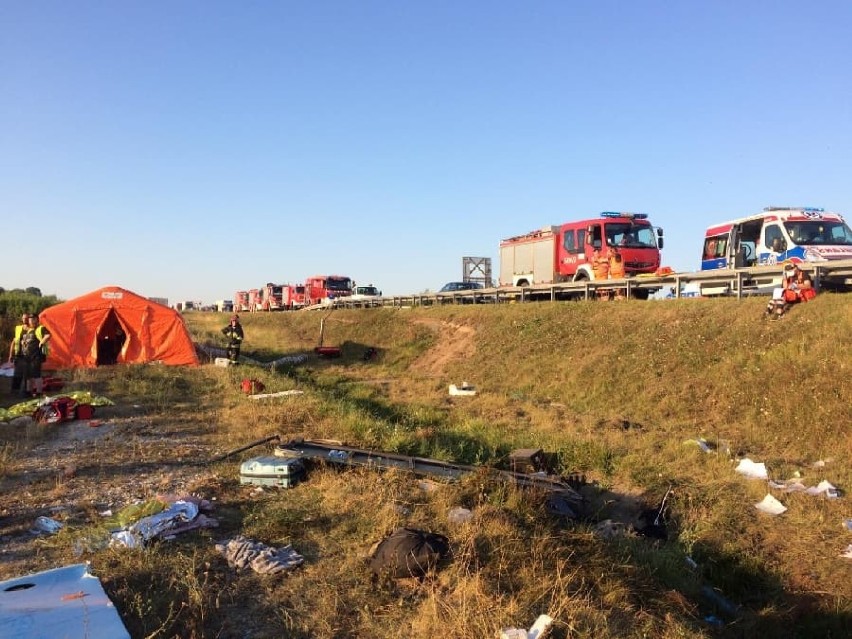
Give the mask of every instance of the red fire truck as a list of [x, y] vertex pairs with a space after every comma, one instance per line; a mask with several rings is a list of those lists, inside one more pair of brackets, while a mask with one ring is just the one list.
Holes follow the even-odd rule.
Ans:
[[306, 278], [304, 287], [305, 303], [311, 305], [323, 303], [326, 300], [330, 300], [341, 297], [349, 297], [352, 293], [352, 282], [349, 277], [337, 275], [318, 275]]
[[262, 310], [263, 304], [263, 297], [261, 289], [250, 289], [248, 292], [248, 308], [249, 312], [255, 312]]
[[300, 284], [291, 285], [290, 284], [282, 286], [282, 303], [284, 308], [288, 310], [293, 310], [301, 308], [305, 305], [305, 286]]
[[285, 308], [283, 300], [283, 295], [284, 285], [269, 283], [261, 288], [261, 297], [262, 301], [260, 310], [269, 311], [283, 310]]
[[609, 247], [617, 248], [623, 260], [627, 276], [656, 272], [660, 265], [660, 250], [663, 246], [663, 230], [652, 226], [645, 214], [614, 212], [603, 212], [600, 217], [546, 227], [523, 235], [506, 239], [500, 242], [500, 286], [524, 286], [595, 279], [592, 264], [593, 252], [597, 249], [605, 253]]
[[236, 291], [234, 295], [233, 306], [233, 312], [249, 312], [249, 295], [247, 291]]

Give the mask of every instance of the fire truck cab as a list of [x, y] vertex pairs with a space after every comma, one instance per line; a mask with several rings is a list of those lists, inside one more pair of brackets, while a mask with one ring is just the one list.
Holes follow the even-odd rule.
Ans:
[[350, 296], [352, 293], [352, 282], [349, 277], [337, 275], [319, 275], [307, 278], [304, 283], [306, 304], [311, 305], [324, 303], [328, 300], [332, 300], [336, 298]]

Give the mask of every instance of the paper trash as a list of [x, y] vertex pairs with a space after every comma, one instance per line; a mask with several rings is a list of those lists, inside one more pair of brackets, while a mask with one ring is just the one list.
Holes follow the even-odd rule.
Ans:
[[750, 478], [761, 479], [767, 479], [768, 477], [767, 471], [764, 463], [757, 463], [748, 458], [744, 458], [740, 462], [735, 471]]
[[852, 559], [852, 544], [851, 544], [847, 546], [847, 547], [840, 555], [840, 557], [850, 559]]
[[538, 617], [533, 625], [528, 631], [523, 629], [512, 628], [502, 630], [500, 634], [500, 639], [541, 639], [549, 628], [553, 621], [549, 615], [543, 614]]
[[837, 498], [839, 495], [838, 489], [826, 480], [823, 480], [815, 487], [808, 488], [806, 492], [810, 495], [816, 496], [824, 493], [827, 498]]
[[778, 515], [786, 511], [788, 509], [771, 495], [767, 494], [761, 502], [755, 504], [755, 507], [762, 512], [772, 515]]

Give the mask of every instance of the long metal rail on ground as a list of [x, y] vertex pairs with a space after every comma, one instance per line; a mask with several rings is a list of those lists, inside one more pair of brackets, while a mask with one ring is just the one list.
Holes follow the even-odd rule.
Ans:
[[538, 473], [530, 473], [502, 470], [479, 466], [464, 465], [432, 459], [350, 447], [337, 442], [331, 442], [324, 440], [312, 440], [296, 439], [276, 445], [275, 454], [279, 456], [301, 458], [321, 461], [335, 465], [381, 469], [397, 469], [407, 471], [419, 476], [430, 476], [456, 480], [468, 474], [485, 474], [496, 480], [512, 483], [522, 487], [533, 487], [552, 492], [566, 493], [581, 499], [580, 495], [567, 483], [559, 478]]

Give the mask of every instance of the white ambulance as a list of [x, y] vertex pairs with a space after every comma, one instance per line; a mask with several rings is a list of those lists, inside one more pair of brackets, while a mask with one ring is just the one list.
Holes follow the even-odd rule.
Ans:
[[[806, 264], [824, 262], [830, 260], [852, 260], [852, 231], [841, 215], [816, 208], [778, 207], [772, 206], [764, 209], [763, 213], [719, 224], [707, 229], [704, 240], [701, 270], [732, 269], [774, 265], [783, 261]], [[779, 273], [767, 278], [758, 278], [760, 286], [778, 286], [781, 277]]]

